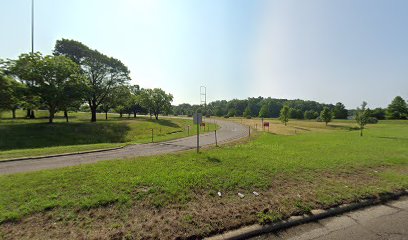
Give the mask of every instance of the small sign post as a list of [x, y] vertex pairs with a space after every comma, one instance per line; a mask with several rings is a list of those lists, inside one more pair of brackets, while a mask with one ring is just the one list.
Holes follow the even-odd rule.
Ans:
[[195, 113], [193, 116], [193, 124], [196, 124], [197, 128], [197, 153], [199, 153], [199, 136], [200, 126], [202, 122], [202, 114], [200, 113]]
[[263, 125], [264, 129], [266, 127], [268, 127], [268, 133], [269, 131], [269, 122], [264, 122]]

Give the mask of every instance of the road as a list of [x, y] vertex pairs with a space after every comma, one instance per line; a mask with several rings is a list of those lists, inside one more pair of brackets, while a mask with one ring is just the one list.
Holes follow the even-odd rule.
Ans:
[[[78, 154], [65, 156], [60, 156], [43, 158], [17, 161], [3, 162], [0, 161], [0, 175], [10, 174], [22, 172], [38, 171], [39, 170], [65, 167], [70, 166], [93, 163], [100, 161], [107, 160], [132, 158], [134, 157], [155, 155], [169, 153], [192, 149], [196, 147], [196, 136], [183, 138], [164, 142], [156, 143], [130, 145], [123, 148], [108, 151]], [[243, 125], [229, 121], [217, 120], [211, 120], [221, 127], [217, 131], [217, 139], [220, 144], [236, 140], [248, 136], [248, 128]], [[214, 132], [200, 134], [200, 146], [203, 147], [215, 144], [215, 139]]]
[[343, 214], [339, 216], [327, 218], [319, 221], [297, 226], [271, 234], [266, 235], [253, 238], [253, 240], [313, 240], [340, 240], [344, 239], [353, 240], [373, 240], [388, 239], [399, 240], [408, 239], [408, 197], [403, 197], [399, 200], [390, 202], [385, 204], [374, 206]]

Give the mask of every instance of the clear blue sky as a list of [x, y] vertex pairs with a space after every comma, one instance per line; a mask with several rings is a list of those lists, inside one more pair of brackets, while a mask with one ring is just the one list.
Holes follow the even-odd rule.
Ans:
[[[354, 108], [364, 100], [368, 101], [370, 107], [385, 106], [397, 95], [408, 98], [408, 0], [311, 0], [305, 1], [275, 0], [161, 0], [36, 0], [35, 17], [35, 50], [50, 54], [57, 39], [65, 38], [78, 40], [91, 47], [123, 61], [131, 70], [132, 82], [143, 87], [160, 87], [174, 95], [176, 103], [199, 103], [199, 85], [207, 85], [208, 100], [256, 97], [295, 98], [315, 100], [330, 103], [343, 102], [348, 108]], [[30, 51], [30, 12], [31, 0], [0, 0], [0, 30], [0, 58], [15, 58], [21, 53]]]

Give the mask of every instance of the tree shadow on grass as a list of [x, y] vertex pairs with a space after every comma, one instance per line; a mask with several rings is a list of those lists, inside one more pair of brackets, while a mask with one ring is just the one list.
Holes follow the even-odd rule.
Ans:
[[221, 163], [221, 160], [219, 158], [211, 157], [208, 156], [207, 159], [209, 162], [216, 163]]
[[157, 120], [153, 119], [148, 119], [149, 122], [156, 123], [162, 126], [170, 127], [175, 128], [180, 128], [181, 126], [175, 123], [170, 120], [166, 119], [161, 119]]
[[24, 149], [29, 148], [37, 148], [61, 146], [103, 143], [118, 143], [125, 142], [127, 132], [130, 131], [130, 127], [125, 123], [112, 123], [108, 122], [88, 123], [76, 123], [56, 123], [52, 124], [42, 123], [32, 124], [28, 123], [20, 124], [10, 124], [0, 125], [0, 150]]
[[388, 139], [393, 140], [408, 140], [408, 138], [404, 137], [393, 137], [379, 136], [378, 138]]
[[345, 125], [330, 125], [329, 123], [328, 127], [338, 129], [348, 130], [351, 131], [355, 130], [359, 130], [361, 129], [357, 127], [353, 127]]

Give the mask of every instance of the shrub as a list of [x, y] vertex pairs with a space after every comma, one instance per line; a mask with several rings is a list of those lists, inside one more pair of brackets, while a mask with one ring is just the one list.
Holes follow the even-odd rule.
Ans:
[[367, 121], [368, 124], [377, 124], [378, 123], [378, 119], [374, 117], [369, 117]]

